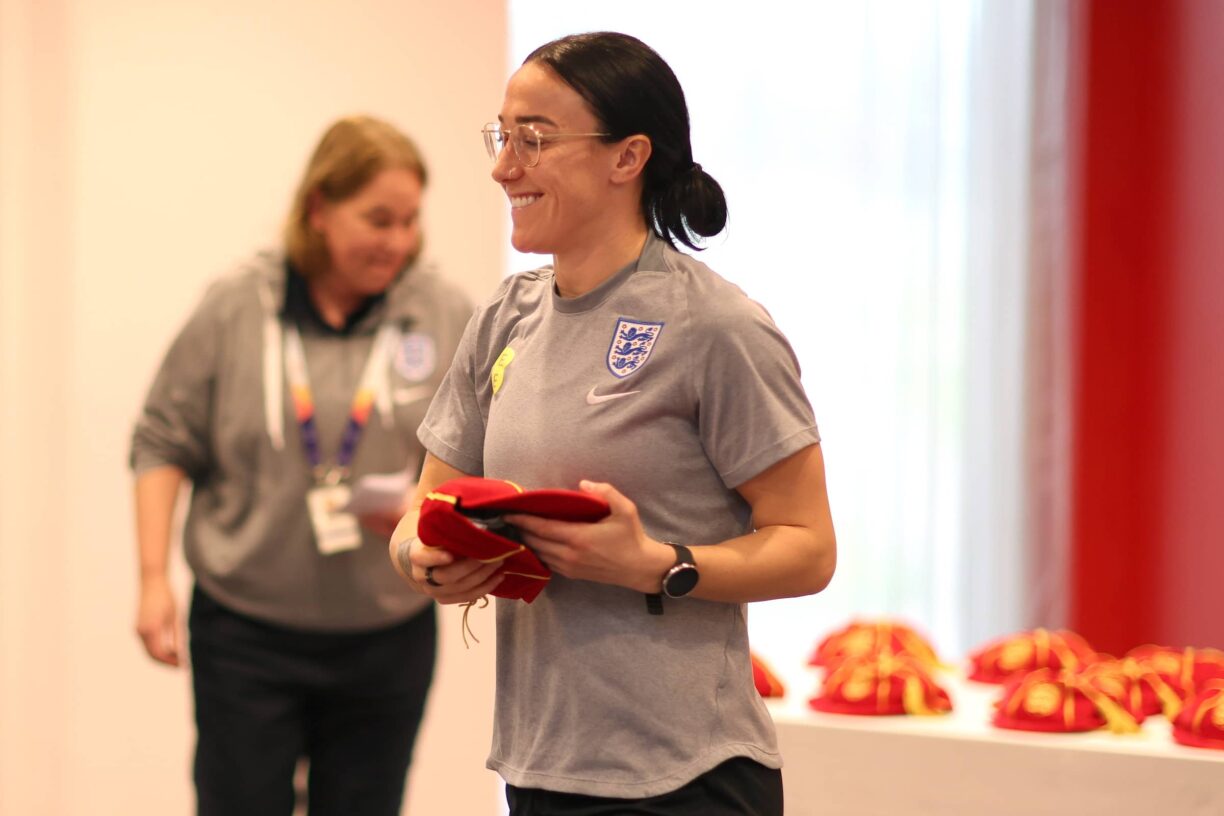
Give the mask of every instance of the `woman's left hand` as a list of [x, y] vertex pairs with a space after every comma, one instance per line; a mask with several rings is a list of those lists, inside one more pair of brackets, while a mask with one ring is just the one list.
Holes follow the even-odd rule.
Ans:
[[647, 536], [642, 526], [635, 504], [610, 484], [583, 480], [579, 486], [581, 490], [603, 499], [609, 504], [610, 514], [596, 523], [569, 522], [521, 514], [506, 515], [506, 521], [523, 531], [525, 542], [550, 569], [566, 577], [622, 586], [646, 593], [658, 591], [661, 577], [674, 562], [675, 556], [671, 548]]

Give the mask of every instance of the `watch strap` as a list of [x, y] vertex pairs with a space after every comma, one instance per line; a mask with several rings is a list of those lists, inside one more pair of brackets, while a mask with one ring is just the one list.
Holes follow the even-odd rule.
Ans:
[[666, 572], [661, 580], [660, 592], [645, 594], [648, 613], [654, 615], [659, 615], [663, 614], [664, 585], [676, 567], [686, 564], [695, 567], [695, 562], [691, 550], [687, 547], [668, 540], [663, 543], [673, 548], [676, 554], [676, 558], [671, 568]]
[[674, 548], [676, 555], [674, 566], [678, 566], [685, 563], [695, 565], [695, 561], [692, 554], [691, 550], [686, 546], [672, 542], [662, 542]]

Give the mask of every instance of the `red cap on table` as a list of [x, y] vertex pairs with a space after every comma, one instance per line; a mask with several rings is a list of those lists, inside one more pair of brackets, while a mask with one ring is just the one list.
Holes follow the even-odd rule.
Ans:
[[1047, 732], [1067, 732], [1090, 731], [1105, 727], [1117, 734], [1138, 731], [1138, 724], [1125, 708], [1100, 691], [1090, 680], [1073, 673], [1045, 668], [1014, 677], [1005, 684], [1002, 696], [996, 706], [993, 724], [1001, 728]]
[[1175, 740], [1182, 744], [1197, 747], [1224, 749], [1224, 680], [1215, 679], [1204, 682], [1202, 689], [1188, 700], [1173, 723], [1172, 734]]
[[930, 715], [948, 713], [952, 708], [950, 697], [934, 680], [927, 664], [910, 656], [885, 654], [849, 657], [831, 666], [817, 697], [808, 702], [817, 711], [845, 714], [874, 715]]
[[753, 673], [754, 685], [761, 696], [767, 698], [778, 698], [784, 696], [785, 689], [781, 681], [766, 663], [758, 655], [750, 652], [750, 656]]
[[1022, 675], [1033, 670], [1045, 668], [1074, 670], [1098, 660], [1097, 654], [1080, 635], [1066, 630], [1049, 631], [1040, 628], [992, 641], [970, 655], [971, 669], [968, 679], [988, 683], [1003, 683], [1015, 676]]
[[1191, 648], [1179, 649], [1149, 644], [1133, 648], [1126, 657], [1156, 672], [1168, 685], [1178, 697], [1178, 703], [1171, 708], [1167, 705], [1164, 712], [1172, 718], [1177, 715], [1180, 705], [1192, 696], [1209, 681], [1224, 678], [1224, 651], [1207, 648]]
[[844, 628], [825, 637], [818, 645], [809, 659], [809, 665], [828, 667], [848, 657], [870, 657], [885, 653], [896, 655], [908, 655], [932, 667], [938, 666], [940, 662], [930, 643], [914, 629], [902, 623], [884, 620], [872, 621], [854, 621]]

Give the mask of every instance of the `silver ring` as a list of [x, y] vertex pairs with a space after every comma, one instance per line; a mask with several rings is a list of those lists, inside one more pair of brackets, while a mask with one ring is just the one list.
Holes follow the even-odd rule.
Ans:
[[425, 582], [432, 587], [440, 587], [443, 586], [433, 578], [433, 573], [434, 567], [430, 566], [430, 567], [425, 568]]

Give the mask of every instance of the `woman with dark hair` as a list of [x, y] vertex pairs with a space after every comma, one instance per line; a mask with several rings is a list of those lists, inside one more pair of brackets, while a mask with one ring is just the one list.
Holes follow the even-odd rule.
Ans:
[[[307, 795], [311, 815], [392, 816], [400, 813], [405, 779], [436, 659], [434, 605], [426, 598], [407, 595], [384, 557], [384, 544], [408, 504], [409, 480], [425, 454], [413, 433], [454, 352], [471, 310], [466, 297], [421, 259], [421, 209], [427, 172], [414, 142], [390, 124], [364, 115], [335, 121], [319, 142], [299, 185], [279, 248], [259, 253], [211, 287], [166, 354], [136, 427], [132, 444], [140, 566], [137, 632], [151, 659], [174, 667], [186, 662], [178, 604], [167, 571], [176, 499], [185, 482], [193, 487], [182, 539], [194, 582], [189, 614], [190, 652], [198, 736], [194, 770], [200, 816], [289, 816], [295, 805], [294, 776], [300, 757], [309, 760]], [[363, 508], [356, 487], [364, 477], [400, 473], [404, 479], [373, 478], [392, 490], [367, 490]]]
[[[644, 43], [620, 33], [565, 36], [534, 51], [509, 81], [498, 121], [483, 130], [497, 181], [510, 201], [516, 249], [553, 255], [552, 266], [510, 277], [474, 318], [418, 434], [428, 453], [415, 504], [440, 484], [463, 474], [509, 480], [525, 488], [577, 488], [607, 501], [611, 514], [588, 525], [520, 515], [506, 517], [554, 575], [533, 603], [497, 599], [497, 710], [489, 766], [504, 776], [512, 814], [779, 814], [782, 810], [781, 763], [772, 722], [753, 685], [746, 628], [746, 602], [814, 593], [827, 586], [835, 567], [835, 543], [816, 424], [790, 347], [764, 309], [674, 244], [695, 248], [726, 225], [726, 204], [720, 186], [692, 159], [685, 95], [669, 66]], [[418, 541], [416, 510], [404, 517], [389, 543], [392, 560], [410, 586], [444, 603], [470, 603], [498, 588], [502, 566], [459, 557]]]

